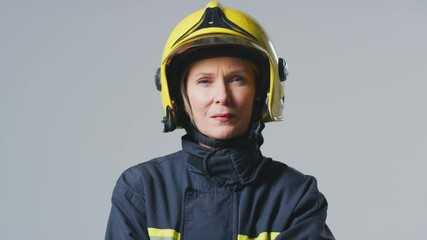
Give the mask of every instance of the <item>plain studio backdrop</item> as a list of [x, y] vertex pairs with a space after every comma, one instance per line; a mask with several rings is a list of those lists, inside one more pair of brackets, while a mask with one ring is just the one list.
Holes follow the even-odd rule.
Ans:
[[[110, 208], [110, 197], [117, 178], [128, 167], [180, 149], [180, 137], [185, 132], [162, 133], [163, 110], [154, 83], [154, 73], [160, 65], [163, 46], [173, 27], [186, 15], [205, 6], [208, 1], [148, 1], [124, 0], [36, 1], [0, 0], [0, 240], [103, 239]], [[319, 187], [329, 200], [328, 223], [337, 239], [426, 239], [427, 192], [426, 188], [427, 104], [427, 1], [337, 1], [229, 1], [221, 1], [224, 6], [239, 8], [256, 18], [269, 33], [279, 55], [289, 62], [290, 76], [286, 83], [285, 121], [267, 124], [264, 135], [263, 153], [318, 179]]]

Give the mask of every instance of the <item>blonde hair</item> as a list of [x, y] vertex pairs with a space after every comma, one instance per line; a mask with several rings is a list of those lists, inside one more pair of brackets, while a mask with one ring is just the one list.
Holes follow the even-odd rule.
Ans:
[[181, 94], [184, 110], [193, 125], [195, 125], [191, 107], [188, 96], [187, 89], [187, 79], [190, 65], [186, 67], [181, 77], [180, 82], [180, 86]]

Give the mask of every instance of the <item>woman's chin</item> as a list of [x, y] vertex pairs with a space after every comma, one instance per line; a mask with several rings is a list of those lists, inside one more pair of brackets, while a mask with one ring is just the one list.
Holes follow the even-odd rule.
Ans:
[[203, 133], [209, 137], [219, 140], [225, 140], [233, 138], [242, 134], [244, 134], [239, 131], [234, 130], [236, 129], [216, 129], [215, 131], [211, 131], [206, 134], [207, 133]]

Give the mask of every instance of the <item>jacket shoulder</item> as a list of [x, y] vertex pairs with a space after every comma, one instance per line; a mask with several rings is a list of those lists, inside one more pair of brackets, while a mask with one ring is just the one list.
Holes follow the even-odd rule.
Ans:
[[294, 192], [317, 191], [317, 182], [316, 178], [310, 175], [307, 175], [284, 163], [277, 161], [272, 161], [265, 172], [266, 173], [265, 177], [268, 179], [267, 182], [273, 185], [277, 189], [286, 189], [286, 191]]
[[304, 173], [282, 162], [272, 160], [268, 171], [272, 172], [271, 173], [280, 177], [286, 178], [290, 180], [301, 181], [306, 181], [314, 178], [313, 176], [304, 174]]
[[123, 187], [130, 188], [138, 193], [145, 185], [150, 185], [157, 181], [167, 182], [171, 178], [172, 178], [185, 166], [186, 162], [187, 155], [184, 151], [179, 151], [174, 153], [160, 157], [149, 160], [130, 167], [123, 172], [117, 181], [116, 188]]

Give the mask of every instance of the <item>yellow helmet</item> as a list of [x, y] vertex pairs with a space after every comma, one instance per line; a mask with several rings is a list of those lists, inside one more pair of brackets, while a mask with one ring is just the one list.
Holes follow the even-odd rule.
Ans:
[[165, 114], [163, 122], [165, 126], [164, 132], [172, 131], [177, 127], [183, 127], [184, 123], [180, 122], [179, 113], [183, 111], [184, 106], [179, 100], [181, 92], [179, 82], [186, 65], [202, 58], [227, 55], [251, 59], [259, 67], [263, 77], [260, 81], [265, 81], [266, 88], [261, 119], [265, 122], [283, 120], [282, 112], [284, 103], [284, 82], [288, 75], [286, 63], [283, 59], [277, 57], [272, 44], [263, 28], [250, 16], [236, 9], [224, 8], [217, 2], [210, 2], [206, 7], [187, 16], [174, 28], [169, 37], [164, 48], [161, 65], [156, 74], [155, 80], [157, 88], [161, 93], [161, 99]]

